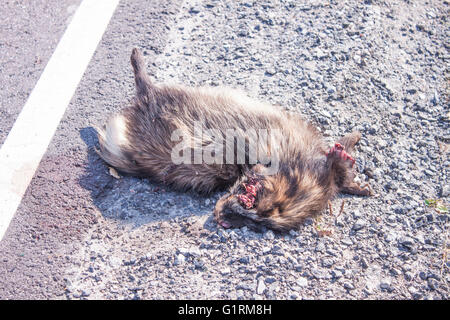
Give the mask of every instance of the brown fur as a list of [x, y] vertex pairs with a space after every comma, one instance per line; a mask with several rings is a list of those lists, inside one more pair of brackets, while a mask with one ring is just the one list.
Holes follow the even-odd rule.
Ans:
[[[282, 231], [298, 227], [305, 219], [321, 211], [335, 194], [340, 191], [367, 196], [368, 191], [355, 184], [350, 161], [346, 161], [332, 153], [325, 155], [328, 149], [318, 131], [296, 114], [289, 114], [276, 107], [253, 100], [235, 90], [224, 88], [196, 88], [153, 84], [145, 71], [145, 65], [139, 50], [133, 49], [131, 60], [135, 75], [137, 94], [132, 105], [111, 119], [104, 129], [98, 131], [101, 158], [123, 172], [150, 177], [155, 181], [167, 184], [178, 190], [192, 189], [201, 193], [208, 193], [231, 186], [228, 193], [219, 200], [214, 211], [215, 219], [224, 225], [230, 223], [236, 226], [246, 223], [255, 228], [262, 224], [273, 229]], [[278, 157], [279, 169], [275, 174], [267, 175], [267, 168], [261, 164], [253, 165], [248, 162], [248, 149], [244, 164], [183, 164], [174, 164], [171, 158], [171, 151], [177, 143], [171, 140], [172, 133], [179, 128], [186, 136], [194, 137], [194, 121], [202, 123], [203, 129], [218, 129], [219, 135], [224, 136], [227, 129], [235, 129], [239, 137], [249, 138], [246, 132], [248, 128], [274, 130], [281, 130], [282, 136]], [[257, 176], [263, 187], [258, 194], [254, 209], [245, 209], [236, 197], [249, 177]], [[339, 141], [350, 153], [361, 136], [355, 132], [346, 136]], [[266, 145], [261, 152], [269, 156], [273, 151]], [[190, 148], [194, 154], [198, 145], [192, 144]], [[205, 143], [214, 141], [211, 136]]]

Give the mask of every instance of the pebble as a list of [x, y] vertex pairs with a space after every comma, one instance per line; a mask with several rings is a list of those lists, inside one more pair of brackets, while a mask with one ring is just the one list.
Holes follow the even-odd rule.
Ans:
[[382, 289], [386, 290], [390, 289], [391, 283], [391, 279], [385, 278], [381, 280], [379, 286]]
[[409, 249], [411, 249], [413, 246], [415, 242], [414, 239], [413, 239], [409, 237], [405, 236], [403, 237], [402, 237], [398, 240], [399, 244], [400, 244], [405, 247]]
[[354, 290], [355, 288], [353, 284], [349, 282], [345, 282], [344, 284], [344, 288], [348, 290]]
[[250, 261], [250, 257], [248, 256], [244, 256], [246, 257], [241, 257], [239, 260], [240, 263], [244, 264], [248, 264]]
[[331, 273], [333, 277], [333, 278], [338, 279], [340, 279], [343, 275], [342, 271], [338, 270], [333, 270]]
[[221, 269], [220, 273], [222, 274], [220, 275], [227, 275], [231, 273], [231, 269], [228, 267], [223, 267], [225, 268]]
[[348, 237], [344, 238], [341, 240], [341, 243], [348, 246], [353, 245], [353, 241], [349, 238]]
[[275, 235], [272, 230], [269, 230], [265, 232], [264, 235], [264, 239], [270, 240], [274, 240], [275, 239]]
[[84, 289], [81, 293], [82, 298], [83, 297], [87, 297], [91, 295], [91, 291], [87, 289], [85, 291]]
[[197, 257], [195, 256], [200, 256], [201, 254], [200, 250], [197, 248], [184, 248], [182, 247], [177, 249], [177, 252], [185, 256], [185, 257], [192, 256]]
[[258, 282], [257, 287], [257, 291], [256, 289], [257, 294], [262, 294], [266, 289], [266, 284], [265, 286], [264, 281], [263, 279], [259, 279]]
[[322, 266], [328, 268], [332, 267], [334, 264], [334, 260], [331, 258], [326, 258], [322, 259]]
[[364, 228], [368, 225], [367, 221], [363, 219], [358, 219], [354, 224], [353, 226], [353, 230], [358, 231]]
[[[175, 34], [162, 55], [147, 46], [146, 61], [158, 82], [176, 81], [187, 85], [222, 84], [240, 89], [259, 99], [280, 105], [300, 114], [326, 134], [326, 143], [330, 146], [346, 133], [356, 130], [361, 131], [362, 139], [353, 152], [358, 185], [369, 184], [375, 194], [372, 198], [339, 194], [332, 200], [333, 214], [325, 210], [317, 217], [309, 218], [297, 229], [282, 233], [269, 230], [261, 233], [246, 227], [225, 230], [217, 227], [212, 215], [214, 204], [226, 192], [219, 192], [207, 197], [172, 190], [144, 179], [125, 176], [109, 181], [96, 168], [103, 165], [94, 154], [87, 158], [88, 172], [80, 177], [81, 185], [93, 178], [92, 204], [101, 219], [92, 225], [96, 237], [79, 243], [81, 249], [67, 255], [75, 270], [69, 277], [72, 284], [68, 296], [83, 297], [82, 287], [90, 298], [99, 296], [111, 299], [149, 298], [202, 299], [302, 298], [349, 299], [381, 299], [426, 298], [447, 299], [448, 293], [443, 285], [449, 276], [438, 279], [440, 274], [443, 227], [448, 219], [448, 214], [439, 214], [423, 204], [425, 199], [450, 197], [445, 170], [450, 164], [436, 142], [448, 143], [447, 116], [443, 89], [445, 64], [448, 54], [442, 45], [445, 41], [445, 22], [441, 17], [446, 5], [440, 2], [403, 1], [394, 12], [383, 1], [371, 6], [367, 0], [361, 7], [356, 0], [344, 3], [330, 2], [328, 6], [303, 5], [293, 2], [281, 6], [271, 0], [262, 2], [207, 1], [203, 4], [187, 5], [180, 15], [170, 14], [162, 16]], [[99, 73], [102, 78], [128, 82], [131, 75], [122, 64], [105, 74]], [[192, 218], [205, 217], [207, 222], [197, 225], [206, 236], [182, 232]], [[133, 23], [133, 34], [145, 34], [158, 14], [149, 16], [148, 24]], [[84, 88], [81, 82], [79, 96], [90, 98], [95, 90], [105, 90], [108, 86]], [[419, 15], [410, 15], [406, 22], [399, 18], [399, 12], [434, 12], [425, 19]], [[331, 236], [319, 237], [315, 228], [319, 223], [332, 231]], [[136, 288], [139, 281], [147, 289], [131, 294], [128, 288]], [[345, 198], [344, 210], [338, 217], [340, 205]], [[380, 264], [380, 271], [372, 271], [374, 264]], [[103, 96], [115, 96], [114, 88]]]
[[448, 184], [444, 185], [443, 184], [441, 191], [441, 195], [442, 197], [446, 197], [450, 196], [450, 185]]
[[439, 283], [436, 279], [429, 278], [427, 283], [429, 288], [431, 289], [429, 290], [434, 290], [438, 289]]
[[311, 270], [311, 274], [317, 279], [330, 279], [331, 277], [328, 273], [322, 270], [315, 268]]
[[301, 287], [306, 287], [308, 286], [308, 282], [307, 278], [301, 277], [299, 277], [296, 282], [297, 285]]
[[174, 262], [174, 265], [180, 265], [184, 264], [185, 260], [185, 256], [184, 255], [180, 253], [181, 254], [176, 255]]

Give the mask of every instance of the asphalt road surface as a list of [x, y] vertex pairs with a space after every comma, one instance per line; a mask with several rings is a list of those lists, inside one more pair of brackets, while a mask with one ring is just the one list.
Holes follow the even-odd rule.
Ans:
[[[425, 198], [441, 199], [448, 205], [448, 102], [445, 91], [445, 65], [448, 61], [447, 1], [431, 1], [429, 5], [404, 2], [354, 1], [344, 4], [327, 1], [279, 1], [121, 0], [92, 58], [0, 245], [0, 299], [254, 299], [328, 299], [448, 299], [448, 274], [447, 246], [448, 214], [422, 205]], [[158, 81], [172, 81], [192, 85], [225, 85], [245, 89], [250, 95], [302, 112], [307, 119], [318, 125], [330, 141], [355, 128], [363, 133], [359, 154], [360, 179], [371, 184], [379, 196], [371, 199], [341, 196], [333, 203], [335, 215], [345, 199], [345, 213], [338, 217], [328, 214], [321, 220], [311, 220], [300, 230], [281, 235], [269, 231], [259, 234], [245, 228], [224, 231], [216, 226], [210, 215], [219, 194], [206, 199], [194, 194], [177, 193], [143, 179], [121, 176], [118, 180], [95, 152], [97, 141], [93, 127], [103, 125], [109, 115], [127, 105], [135, 92], [129, 57], [133, 47], [139, 47], [146, 58], [149, 73]], [[81, 1], [77, 0], [39, 1], [3, 1], [0, 12], [0, 148], [4, 142]], [[326, 237], [318, 230], [329, 230]]]

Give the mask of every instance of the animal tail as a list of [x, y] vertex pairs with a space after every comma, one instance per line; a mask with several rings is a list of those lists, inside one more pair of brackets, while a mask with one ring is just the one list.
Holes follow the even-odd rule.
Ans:
[[148, 99], [152, 97], [153, 93], [154, 86], [151, 81], [146, 71], [146, 65], [143, 57], [140, 51], [136, 48], [134, 48], [131, 55], [130, 59], [133, 69], [135, 77], [136, 88], [137, 92], [137, 98], [146, 98]]
[[127, 121], [124, 115], [118, 114], [113, 116], [103, 128], [96, 127], [100, 148], [97, 152], [100, 156], [103, 159], [110, 165], [124, 172], [135, 174], [138, 173], [138, 168], [135, 163], [129, 155], [130, 155], [129, 151], [131, 148], [128, 137], [127, 126]]

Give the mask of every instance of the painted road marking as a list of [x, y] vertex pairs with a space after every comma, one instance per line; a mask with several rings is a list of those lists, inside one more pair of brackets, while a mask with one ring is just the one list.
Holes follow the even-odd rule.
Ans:
[[41, 160], [75, 91], [120, 0], [83, 0], [57, 46], [51, 58], [13, 126], [0, 150], [0, 240], [2, 239]]

